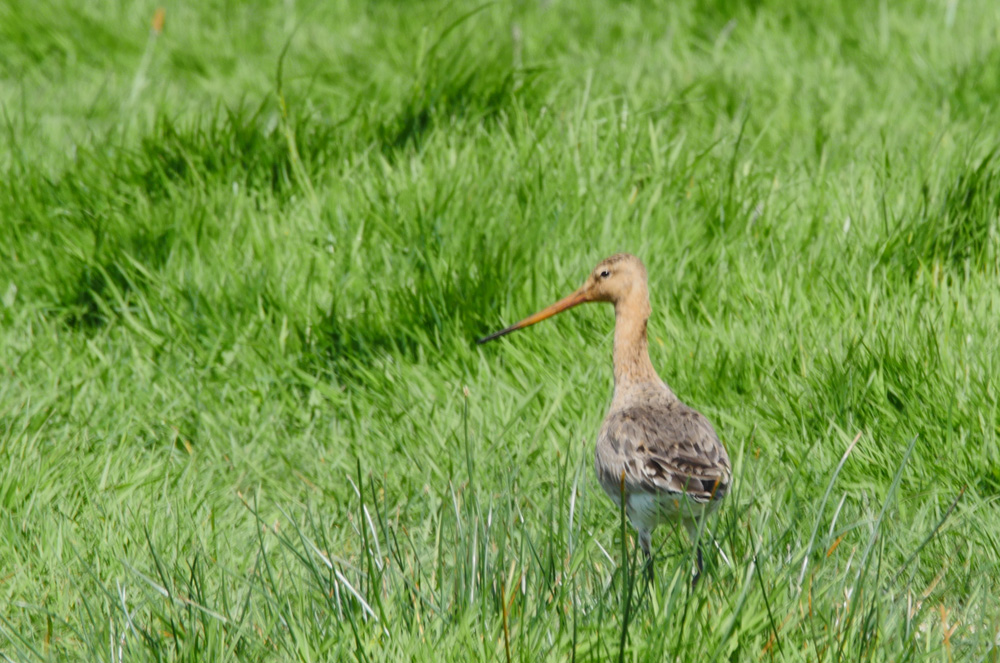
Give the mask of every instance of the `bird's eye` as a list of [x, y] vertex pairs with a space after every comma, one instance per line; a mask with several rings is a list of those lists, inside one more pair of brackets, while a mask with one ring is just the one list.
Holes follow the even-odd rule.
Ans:
[[600, 274], [601, 279], [602, 278], [607, 278], [611, 275], [609, 270], [603, 270]]

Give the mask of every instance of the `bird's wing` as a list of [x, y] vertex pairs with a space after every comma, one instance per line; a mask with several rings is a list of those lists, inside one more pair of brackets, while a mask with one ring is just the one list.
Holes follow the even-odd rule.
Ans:
[[711, 425], [703, 415], [675, 400], [665, 404], [657, 403], [638, 405], [617, 412], [608, 417], [602, 430], [598, 453], [606, 456], [597, 462], [609, 476], [600, 478], [615, 486], [621, 481], [621, 471], [625, 473], [626, 488], [631, 492], [684, 494], [698, 501], [721, 499], [728, 492], [732, 474], [728, 456]]

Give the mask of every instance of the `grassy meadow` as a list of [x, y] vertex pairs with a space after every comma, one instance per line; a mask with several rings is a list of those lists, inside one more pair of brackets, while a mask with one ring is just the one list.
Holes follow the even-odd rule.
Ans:
[[[1000, 661], [1000, 5], [993, 0], [814, 1], [757, 0], [437, 2], [255, 1], [156, 2], [0, 2], [0, 660], [186, 661]], [[485, 347], [473, 341], [570, 293], [601, 258], [621, 250], [640, 255], [650, 272], [652, 362], [680, 397], [712, 419], [734, 462], [734, 491], [706, 527], [706, 570], [698, 586], [690, 587], [691, 548], [684, 533], [660, 528], [654, 578], [645, 582], [635, 539], [593, 477], [593, 443], [611, 397], [612, 314], [608, 306], [588, 305]]]

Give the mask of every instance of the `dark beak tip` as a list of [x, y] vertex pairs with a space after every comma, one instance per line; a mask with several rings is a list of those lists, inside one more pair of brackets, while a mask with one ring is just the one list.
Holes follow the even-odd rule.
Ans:
[[498, 331], [476, 340], [476, 344], [481, 345], [487, 343], [507, 334], [515, 329], [510, 327]]

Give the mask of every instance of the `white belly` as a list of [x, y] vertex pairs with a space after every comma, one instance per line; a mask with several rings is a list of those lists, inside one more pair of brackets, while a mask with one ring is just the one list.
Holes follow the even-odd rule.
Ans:
[[[631, 494], [627, 496], [626, 512], [635, 527], [640, 530], [651, 530], [657, 526], [668, 522], [689, 521], [697, 520], [715, 511], [719, 501], [700, 502], [686, 495], [654, 494], [641, 492]], [[612, 496], [617, 505], [620, 501], [619, 496]]]

